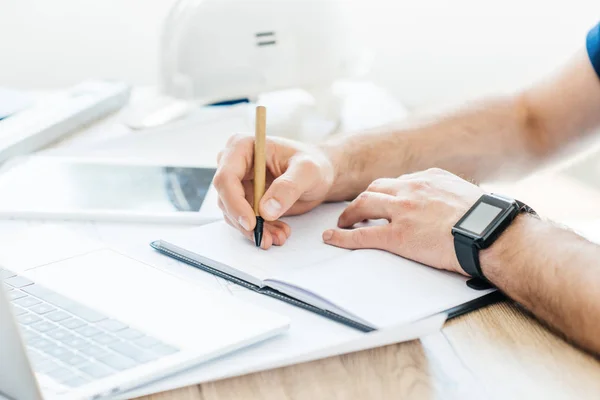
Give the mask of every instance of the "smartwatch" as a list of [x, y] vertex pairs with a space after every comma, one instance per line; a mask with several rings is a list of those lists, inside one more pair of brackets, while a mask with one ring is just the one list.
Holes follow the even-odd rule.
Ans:
[[454, 245], [457, 258], [462, 269], [469, 275], [474, 278], [467, 282], [468, 286], [478, 290], [492, 287], [483, 274], [481, 270], [479, 259], [479, 250], [489, 248], [494, 242], [519, 214], [524, 212], [537, 215], [531, 208], [517, 200], [494, 194], [484, 194], [477, 201], [452, 228], [452, 234], [454, 238]]

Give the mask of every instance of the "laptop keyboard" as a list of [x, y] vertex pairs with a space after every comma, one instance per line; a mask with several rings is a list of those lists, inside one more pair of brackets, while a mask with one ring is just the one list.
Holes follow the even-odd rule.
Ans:
[[0, 280], [4, 282], [6, 293], [13, 305], [14, 314], [21, 328], [21, 333], [27, 347], [29, 358], [36, 373], [41, 373], [66, 386], [76, 387], [178, 352], [178, 349], [130, 327], [125, 323], [111, 318], [35, 283], [6, 269], [0, 268]]

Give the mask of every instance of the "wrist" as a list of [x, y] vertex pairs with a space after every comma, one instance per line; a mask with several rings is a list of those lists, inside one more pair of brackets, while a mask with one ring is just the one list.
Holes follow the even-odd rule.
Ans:
[[333, 170], [333, 181], [330, 189], [327, 195], [326, 201], [340, 201], [347, 200], [348, 184], [349, 182], [347, 178], [350, 173], [348, 164], [346, 161], [346, 155], [341, 144], [342, 143], [332, 143], [328, 142], [319, 145], [319, 149], [323, 152], [330, 163]]
[[539, 219], [527, 213], [522, 213], [517, 216], [507, 228], [489, 248], [480, 250], [479, 257], [481, 270], [485, 278], [497, 286], [502, 286], [502, 281], [507, 271], [511, 266], [512, 260], [519, 252], [525, 242], [526, 238], [531, 237], [531, 230], [535, 228], [535, 225], [540, 223]]

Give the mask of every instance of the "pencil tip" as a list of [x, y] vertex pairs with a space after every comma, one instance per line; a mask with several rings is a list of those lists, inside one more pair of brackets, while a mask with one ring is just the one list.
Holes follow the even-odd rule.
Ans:
[[260, 247], [262, 242], [263, 232], [263, 227], [264, 221], [262, 217], [258, 216], [256, 220], [256, 225], [254, 231], [254, 235], [255, 243], [256, 247]]

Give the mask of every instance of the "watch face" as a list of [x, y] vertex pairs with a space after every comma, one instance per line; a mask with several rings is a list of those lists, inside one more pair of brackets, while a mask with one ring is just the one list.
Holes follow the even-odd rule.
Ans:
[[476, 235], [482, 235], [486, 229], [503, 210], [502, 208], [482, 202], [480, 202], [462, 221], [458, 226], [460, 228]]

